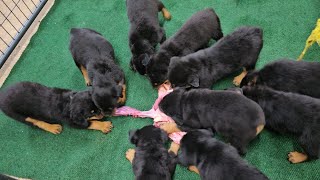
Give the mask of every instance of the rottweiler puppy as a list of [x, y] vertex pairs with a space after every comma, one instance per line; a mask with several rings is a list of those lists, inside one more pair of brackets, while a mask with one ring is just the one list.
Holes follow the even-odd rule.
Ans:
[[126, 154], [126, 158], [132, 163], [135, 176], [137, 180], [145, 180], [149, 179], [164, 180], [171, 180], [174, 174], [175, 168], [177, 163], [176, 156], [179, 146], [176, 144], [172, 144], [168, 152], [164, 145], [168, 139], [167, 133], [162, 130], [151, 125], [149, 125], [137, 130], [131, 130], [129, 133], [129, 139], [132, 144], [136, 145], [136, 149], [129, 149]]
[[159, 25], [158, 12], [161, 11], [165, 19], [170, 20], [171, 16], [163, 4], [160, 0], [126, 0], [127, 14], [130, 23], [129, 38], [129, 45], [132, 55], [130, 62], [131, 69], [143, 75], [146, 73], [145, 68], [142, 63], [143, 59], [147, 58], [154, 54], [156, 45], [166, 40], [165, 30]]
[[220, 22], [219, 18], [215, 12], [211, 7], [206, 9], [198, 12], [191, 16], [178, 32], [169, 39], [164, 42], [160, 47], [158, 52], [151, 57], [143, 60], [143, 65], [145, 65], [147, 75], [151, 82], [154, 87], [158, 86], [167, 80], [167, 72], [171, 57], [176, 56], [183, 56], [187, 55], [207, 46], [211, 38], [212, 39], [219, 40], [223, 35], [221, 28]]
[[290, 152], [288, 155], [288, 160], [292, 163], [299, 163], [311, 159], [318, 159], [320, 156], [320, 101], [319, 99], [304, 95], [281, 91], [277, 91], [265, 86], [256, 86], [252, 87], [248, 86], [244, 86], [242, 89], [244, 95], [249, 98], [257, 102], [261, 106], [264, 111], [266, 119], [266, 127], [278, 133], [290, 133], [299, 136], [299, 143], [305, 152]]
[[189, 170], [194, 171], [200, 175], [202, 180], [209, 180], [213, 179], [222, 180], [267, 180], [268, 178], [261, 172], [256, 168], [250, 165], [244, 160], [240, 157], [235, 148], [230, 145], [224, 143], [213, 138], [213, 133], [207, 130], [200, 129], [202, 130], [194, 130], [189, 132], [182, 138], [180, 146], [180, 151], [178, 155], [178, 161], [181, 165], [189, 167]]
[[252, 27], [241, 27], [230, 34], [224, 37], [211, 47], [201, 50], [183, 57], [172, 57], [170, 63], [168, 73], [169, 80], [174, 88], [174, 86], [184, 87], [209, 88], [218, 80], [242, 69], [243, 67], [243, 72], [233, 80], [235, 85], [239, 85], [241, 80], [247, 72], [247, 70], [254, 69], [263, 44], [262, 35], [262, 31], [260, 28]]
[[265, 85], [277, 90], [302, 94], [318, 98], [320, 98], [320, 62], [314, 62], [298, 61], [287, 59], [280, 59], [270, 63], [265, 66], [260, 70], [252, 71], [246, 75], [241, 83], [241, 86], [246, 86]]
[[28, 82], [21, 82], [11, 86], [0, 92], [0, 109], [8, 116], [16, 120], [26, 124], [36, 126], [39, 128], [54, 134], [59, 134], [62, 130], [61, 122], [67, 122], [72, 126], [77, 128], [98, 130], [104, 133], [111, 131], [112, 125], [110, 121], [103, 122], [97, 121], [104, 117], [101, 111], [96, 107], [91, 98], [93, 92], [89, 91], [83, 91], [77, 92], [65, 89], [47, 87], [38, 83]]
[[111, 44], [99, 33], [93, 30], [84, 28], [72, 28], [70, 32], [71, 37], [70, 42], [69, 48], [74, 59], [75, 63], [82, 73], [84, 77], [85, 81], [87, 85], [92, 85], [92, 99], [96, 106], [102, 110], [106, 115], [111, 115], [115, 107], [124, 104], [126, 100], [126, 89], [124, 72], [120, 68], [114, 61], [115, 59], [114, 50]]
[[179, 88], [165, 96], [163, 100], [159, 103], [160, 110], [173, 119], [176, 123], [165, 123], [160, 127], [168, 133], [183, 131], [189, 131], [195, 129], [210, 129], [215, 131], [225, 137], [233, 146], [237, 148], [240, 154], [245, 154], [247, 144], [257, 136], [263, 129], [265, 122], [264, 113], [258, 104], [242, 95], [232, 91], [215, 91], [207, 89], [195, 89], [187, 90], [184, 88]]

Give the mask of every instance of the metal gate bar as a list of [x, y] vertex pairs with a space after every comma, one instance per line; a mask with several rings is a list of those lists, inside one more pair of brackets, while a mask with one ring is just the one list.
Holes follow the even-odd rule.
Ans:
[[[0, 17], [4, 19], [0, 25], [1, 34], [0, 35], [0, 42], [2, 46], [0, 49], [0, 68], [1, 68], [14, 49], [26, 32], [30, 26], [41, 10], [47, 2], [47, 0], [32, 0], [0, 0], [0, 6], [3, 8], [0, 8]], [[6, 21], [8, 23], [6, 28], [5, 24]], [[14, 7], [10, 7], [11, 4]], [[11, 33], [13, 30], [14, 34]], [[7, 13], [4, 11], [9, 11]], [[8, 29], [11, 28], [11, 31]]]

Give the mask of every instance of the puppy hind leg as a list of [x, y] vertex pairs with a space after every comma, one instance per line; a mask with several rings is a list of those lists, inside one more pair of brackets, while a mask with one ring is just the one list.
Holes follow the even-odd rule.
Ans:
[[165, 7], [161, 1], [158, 1], [158, 11], [161, 11], [163, 16], [166, 20], [171, 20], [171, 14], [170, 13]]
[[37, 120], [29, 117], [25, 119], [25, 121], [31, 123], [35, 126], [39, 127], [39, 128], [44, 130], [53, 134], [60, 134], [62, 130], [62, 126], [59, 124], [50, 124], [46, 122], [38, 120]]
[[132, 164], [135, 154], [135, 149], [128, 149], [126, 152], [126, 159], [130, 161], [131, 165]]
[[243, 68], [243, 70], [239, 75], [234, 78], [233, 83], [234, 85], [239, 86], [240, 86], [242, 79], [246, 76], [247, 72], [246, 68]]
[[80, 66], [80, 69], [83, 75], [85, 82], [87, 86], [91, 86], [92, 85], [89, 78], [87, 70], [82, 66]]

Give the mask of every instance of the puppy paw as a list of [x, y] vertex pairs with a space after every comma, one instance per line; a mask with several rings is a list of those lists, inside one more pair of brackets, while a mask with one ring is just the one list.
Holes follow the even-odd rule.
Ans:
[[101, 127], [101, 131], [104, 133], [106, 133], [110, 132], [113, 127], [113, 126], [111, 121], [106, 121], [104, 122], [100, 122], [102, 123]]
[[169, 122], [171, 123], [164, 123], [160, 125], [160, 128], [166, 132], [168, 134], [170, 134], [176, 132], [180, 132], [181, 130], [177, 127], [176, 123], [172, 122], [173, 123]]
[[130, 161], [132, 164], [132, 162], [134, 158], [135, 153], [135, 149], [128, 149], [126, 153], [126, 159]]
[[171, 15], [169, 11], [165, 8], [163, 8], [162, 11], [163, 17], [167, 20], [171, 20]]
[[52, 133], [55, 134], [60, 134], [62, 131], [62, 126], [58, 124], [54, 124], [50, 125], [50, 126], [47, 130]]
[[92, 86], [91, 82], [88, 80], [89, 81], [86, 80], [85, 84], [86, 82], [86, 86]]
[[104, 132], [102, 133], [106, 133], [110, 132], [113, 127], [112, 123], [109, 121], [103, 121], [105, 122], [97, 121], [90, 121], [91, 124], [90, 125], [88, 128], [89, 129], [98, 130]]
[[174, 142], [172, 142], [170, 147], [168, 151], [169, 153], [170, 151], [173, 152], [176, 156], [178, 153], [178, 151], [180, 147], [180, 145]]
[[200, 174], [198, 168], [195, 166], [190, 166], [189, 165], [188, 170], [195, 173]]
[[235, 86], [240, 86], [242, 79], [246, 76], [247, 72], [245, 68], [244, 68], [242, 73], [234, 78], [233, 83]]
[[292, 163], [294, 164], [303, 162], [307, 160], [308, 158], [309, 157], [305, 154], [298, 152], [295, 151], [293, 152], [288, 153], [288, 160]]

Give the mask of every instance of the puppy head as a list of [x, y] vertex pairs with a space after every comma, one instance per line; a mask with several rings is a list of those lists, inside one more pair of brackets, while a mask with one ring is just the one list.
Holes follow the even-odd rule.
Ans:
[[98, 86], [93, 86], [92, 89], [92, 99], [95, 105], [102, 110], [102, 112], [106, 115], [110, 115], [112, 114], [115, 107], [117, 107], [118, 103], [118, 99], [122, 96], [122, 86], [117, 85], [113, 84], [110, 84], [104, 87]]
[[146, 74], [148, 77], [153, 87], [156, 87], [160, 85], [167, 80], [167, 71], [168, 65], [166, 61], [161, 59], [166, 58], [161, 56], [163, 55], [161, 54], [157, 54], [153, 56], [148, 60], [144, 61], [143, 64], [146, 68]]
[[138, 72], [139, 74], [144, 75], [146, 74], [146, 68], [143, 64], [143, 62], [147, 62], [150, 58], [148, 54], [144, 53], [145, 54], [142, 54], [138, 56], [133, 56], [131, 59], [130, 63], [131, 67], [133, 70]]
[[200, 86], [200, 80], [198, 76], [194, 71], [193, 69], [189, 68], [188, 64], [183, 60], [183, 57], [172, 57], [170, 61], [170, 64], [168, 70], [168, 78], [173, 87], [194, 87], [196, 88]]
[[91, 92], [89, 91], [84, 91], [76, 93], [74, 96], [71, 97], [70, 110], [70, 115], [71, 119], [81, 119], [90, 120], [97, 119], [101, 119], [104, 117], [101, 111], [93, 102], [91, 96]]
[[259, 81], [259, 72], [257, 71], [249, 71], [246, 76], [242, 79], [240, 86], [240, 87], [245, 86], [255, 86]]
[[208, 144], [206, 142], [207, 140], [212, 138], [214, 134], [213, 133], [212, 131], [203, 129], [199, 129], [197, 130], [193, 130], [187, 133], [182, 139], [180, 143], [180, 152], [178, 156], [179, 161], [182, 165], [187, 166], [192, 165], [196, 165], [200, 154], [203, 149], [203, 145], [204, 145]]
[[147, 126], [146, 126], [140, 129], [134, 130], [130, 130], [129, 133], [129, 139], [131, 143], [137, 146], [142, 146], [142, 145], [151, 143], [156, 144], [164, 144], [168, 139], [166, 132], [165, 132], [159, 128], [157, 128], [151, 125]]
[[179, 123], [182, 119], [181, 104], [181, 98], [183, 94], [186, 90], [183, 88], [178, 88], [164, 97], [159, 104], [159, 107], [161, 111], [175, 120], [179, 125], [181, 123]]

